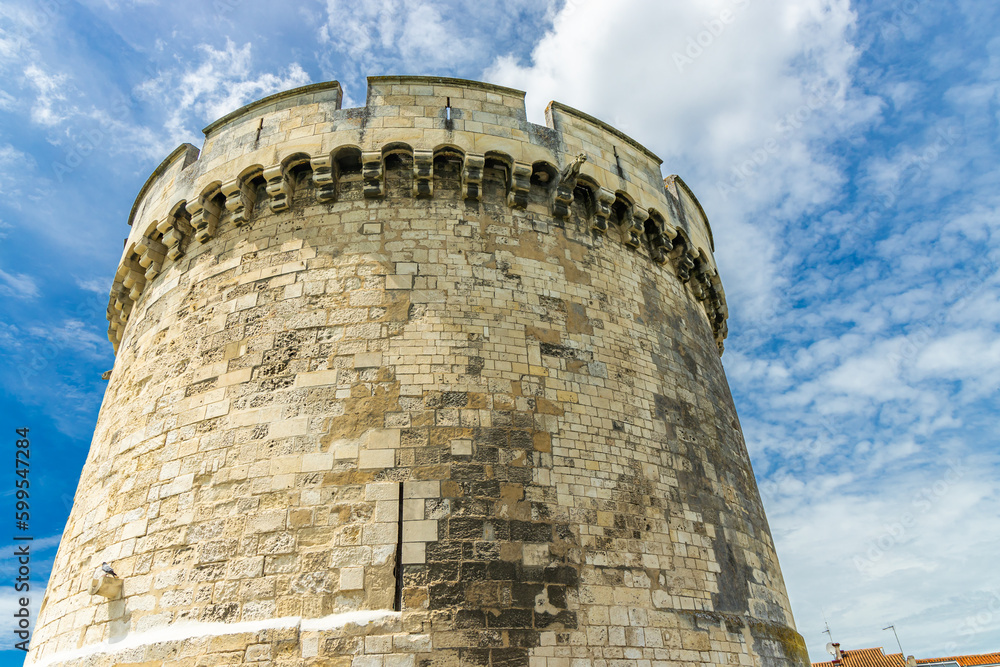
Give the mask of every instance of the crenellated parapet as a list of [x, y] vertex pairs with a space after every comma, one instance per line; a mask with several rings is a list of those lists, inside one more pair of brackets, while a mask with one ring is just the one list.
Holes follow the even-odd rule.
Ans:
[[[416, 200], [439, 197], [434, 182], [441, 182], [436, 165], [457, 163], [457, 188], [465, 202], [484, 204], [483, 175], [493, 169], [503, 177], [502, 204], [530, 215], [537, 212], [565, 222], [575, 209], [596, 242], [618, 243], [649, 258], [651, 266], [671, 271], [702, 305], [721, 353], [726, 332], [727, 307], [712, 254], [713, 246], [708, 220], [693, 194], [678, 176], [662, 179], [659, 158], [631, 138], [595, 118], [553, 101], [546, 110], [546, 127], [527, 122], [522, 91], [471, 81], [430, 77], [370, 77], [366, 107], [341, 109], [342, 92], [337, 82], [315, 84], [259, 100], [207, 126], [204, 150], [185, 144], [164, 161], [143, 188], [130, 215], [131, 230], [112, 290], [108, 309], [109, 337], [117, 351], [134, 305], [154, 279], [191, 249], [211, 241], [222, 228], [251, 226], [257, 217], [303, 205], [337, 206], [347, 187], [359, 182], [364, 199], [377, 200], [387, 197], [387, 165], [404, 160], [412, 176], [408, 194]], [[540, 192], [545, 209], [530, 195]]]

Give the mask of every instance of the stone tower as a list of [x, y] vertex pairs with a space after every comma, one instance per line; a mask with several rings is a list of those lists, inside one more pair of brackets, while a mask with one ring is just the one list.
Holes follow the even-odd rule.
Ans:
[[[523, 92], [478, 82], [426, 77], [372, 77], [365, 107], [342, 109], [338, 83], [309, 85], [254, 102], [206, 127], [204, 149], [181, 145], [155, 171], [138, 194], [108, 310], [116, 361], [36, 628], [27, 664], [164, 667], [259, 664], [353, 667], [537, 667], [806, 664], [720, 358], [727, 312], [707, 217], [680, 177], [661, 178], [660, 160], [637, 142], [597, 119], [553, 101], [544, 127], [526, 121]], [[121, 578], [92, 595], [92, 572], [106, 560]]]

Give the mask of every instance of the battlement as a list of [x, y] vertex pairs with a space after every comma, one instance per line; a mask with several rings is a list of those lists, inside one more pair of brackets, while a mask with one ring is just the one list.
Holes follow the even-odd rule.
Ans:
[[[338, 82], [315, 84], [269, 96], [226, 115], [204, 129], [205, 143], [201, 151], [187, 143], [177, 149], [156, 169], [139, 193], [128, 220], [131, 228], [111, 292], [108, 309], [109, 337], [117, 351], [135, 303], [169, 263], [180, 261], [191, 249], [215, 237], [221, 225], [246, 226], [267, 209], [276, 213], [290, 208], [297, 197], [295, 183], [305, 177], [310, 182], [314, 203], [335, 206], [347, 184], [360, 180], [366, 200], [385, 198], [387, 165], [403, 160], [412, 177], [412, 198], [439, 197], [434, 185], [450, 172], [461, 200], [484, 201], [483, 173], [495, 169], [505, 184], [500, 200], [509, 207], [566, 220], [575, 202], [581, 209], [590, 233], [647, 255], [653, 263], [669, 266], [701, 302], [721, 352], [726, 332], [727, 306], [712, 253], [714, 249], [709, 222], [696, 198], [678, 176], [662, 179], [659, 158], [635, 140], [594, 117], [553, 101], [546, 110], [546, 127], [526, 121], [524, 92], [477, 81], [423, 76], [370, 76], [365, 107], [341, 109], [342, 91]], [[442, 168], [446, 162], [457, 165], [453, 173]]]

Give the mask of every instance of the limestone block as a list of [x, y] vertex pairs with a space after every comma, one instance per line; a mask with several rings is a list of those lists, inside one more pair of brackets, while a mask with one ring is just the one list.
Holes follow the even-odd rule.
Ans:
[[392, 468], [395, 464], [395, 450], [389, 449], [383, 449], [379, 450], [364, 450], [358, 453], [358, 469], [373, 468]]
[[429, 542], [438, 540], [438, 522], [435, 520], [421, 520], [419, 521], [404, 521], [403, 526], [403, 538], [404, 542]]

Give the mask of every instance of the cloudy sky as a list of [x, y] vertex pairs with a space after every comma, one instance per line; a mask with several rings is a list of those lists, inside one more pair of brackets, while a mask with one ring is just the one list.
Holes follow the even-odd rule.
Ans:
[[[894, 623], [905, 651], [922, 657], [1000, 650], [1000, 507], [997, 411], [1000, 386], [1000, 160], [1000, 7], [990, 0], [848, 2], [844, 0], [508, 0], [504, 2], [395, 0], [270, 2], [121, 0], [1, 0], [0, 5], [0, 429], [10, 453], [17, 426], [31, 428], [35, 601], [39, 601], [103, 396], [101, 373], [114, 363], [103, 313], [134, 196], [153, 168], [182, 141], [201, 146], [201, 128], [222, 114], [263, 95], [312, 82], [338, 79], [346, 90], [344, 107], [363, 105], [368, 74], [432, 74], [485, 80], [527, 91], [529, 117], [539, 123], [551, 98], [598, 116], [629, 133], [664, 159], [664, 174], [679, 173], [700, 197], [714, 227], [719, 265], [732, 313], [724, 361], [742, 419], [798, 625], [814, 660], [825, 659], [824, 617], [843, 647], [897, 646], [887, 626]], [[0, 618], [10, 618], [14, 569], [7, 547], [0, 565]], [[13, 470], [0, 485], [0, 515], [13, 513]], [[10, 648], [9, 630], [2, 629], [0, 649]]]

